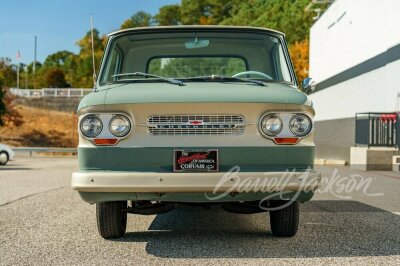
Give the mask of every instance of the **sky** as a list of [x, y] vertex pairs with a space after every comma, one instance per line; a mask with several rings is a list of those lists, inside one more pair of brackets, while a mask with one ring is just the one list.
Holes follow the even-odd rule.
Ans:
[[17, 51], [20, 51], [21, 57], [20, 62], [29, 63], [34, 60], [34, 36], [37, 35], [37, 60], [43, 62], [48, 55], [61, 50], [68, 50], [76, 53], [80, 50], [75, 43], [84, 36], [86, 32], [90, 30], [90, 15], [93, 14], [93, 19], [94, 27], [98, 29], [101, 34], [107, 34], [118, 29], [123, 22], [136, 12], [142, 10], [152, 14], [156, 14], [161, 6], [168, 4], [180, 3], [180, 0], [77, 0], [0, 0], [0, 57], [10, 57], [15, 64]]

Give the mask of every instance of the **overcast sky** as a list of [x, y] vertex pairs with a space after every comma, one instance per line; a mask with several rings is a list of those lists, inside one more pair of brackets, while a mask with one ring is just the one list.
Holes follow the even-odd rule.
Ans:
[[68, 50], [74, 52], [78, 52], [78, 48], [75, 44], [77, 40], [81, 39], [90, 28], [90, 14], [93, 14], [94, 23], [94, 27], [98, 29], [101, 34], [106, 34], [118, 29], [122, 22], [138, 11], [141, 10], [154, 14], [158, 12], [159, 7], [168, 4], [179, 3], [179, 0], [69, 0], [0, 0], [0, 57], [10, 57], [15, 63], [17, 50], [21, 52], [21, 62], [28, 63], [32, 62], [34, 57], [34, 36], [37, 35], [38, 41], [37, 58], [41, 63], [50, 54], [62, 50]]

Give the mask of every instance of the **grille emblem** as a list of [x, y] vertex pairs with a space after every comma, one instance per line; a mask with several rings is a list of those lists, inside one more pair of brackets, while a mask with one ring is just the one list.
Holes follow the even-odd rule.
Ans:
[[194, 125], [202, 125], [205, 123], [201, 120], [191, 120], [190, 119], [189, 124]]

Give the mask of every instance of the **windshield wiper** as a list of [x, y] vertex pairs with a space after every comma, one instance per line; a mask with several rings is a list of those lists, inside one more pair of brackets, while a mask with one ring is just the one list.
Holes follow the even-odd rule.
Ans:
[[261, 86], [265, 86], [265, 84], [263, 81], [251, 79], [247, 79], [235, 77], [220, 75], [212, 75], [208, 76], [204, 76], [190, 77], [186, 79], [191, 80], [207, 80], [226, 81], [233, 81], [248, 82], [256, 84]]
[[[127, 73], [117, 74], [112, 76], [113, 78], [129, 76], [136, 76], [151, 77], [155, 78], [168, 82], [172, 84], [181, 86], [185, 85], [183, 81], [178, 80], [160, 76], [146, 73], [142, 72], [135, 72], [131, 73]], [[137, 81], [137, 79], [122, 79], [121, 82], [126, 81]], [[119, 81], [118, 79], [117, 81]]]

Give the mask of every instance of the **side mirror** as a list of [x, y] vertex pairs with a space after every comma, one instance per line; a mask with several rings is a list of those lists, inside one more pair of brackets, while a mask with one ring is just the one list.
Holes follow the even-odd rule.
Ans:
[[309, 94], [315, 90], [316, 86], [316, 85], [315, 81], [311, 80], [313, 79], [308, 77], [304, 79], [302, 83], [302, 91], [307, 94]]

